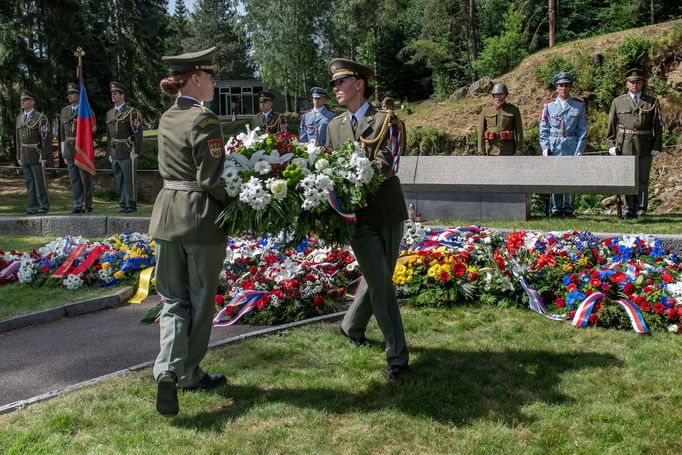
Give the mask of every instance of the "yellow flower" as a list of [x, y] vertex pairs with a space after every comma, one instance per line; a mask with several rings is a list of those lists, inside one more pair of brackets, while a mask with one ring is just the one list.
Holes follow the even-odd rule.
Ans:
[[567, 272], [572, 272], [573, 270], [573, 265], [569, 263], [567, 263], [562, 266], [562, 269]]
[[472, 272], [477, 273], [478, 271], [476, 266], [472, 265], [471, 265], [467, 267], [467, 272], [471, 273]]
[[124, 276], [124, 272], [123, 272], [119, 270], [114, 273], [114, 278], [119, 279], [120, 279]]
[[102, 269], [108, 269], [110, 267], [110, 263], [109, 262], [105, 262], [101, 264]]
[[423, 265], [424, 263], [423, 259], [422, 257], [418, 257], [420, 258], [417, 258], [416, 262], [418, 263], [416, 264]]
[[585, 266], [587, 265], [589, 261], [588, 257], [584, 256], [583, 256], [578, 260], [578, 264], [581, 266]]

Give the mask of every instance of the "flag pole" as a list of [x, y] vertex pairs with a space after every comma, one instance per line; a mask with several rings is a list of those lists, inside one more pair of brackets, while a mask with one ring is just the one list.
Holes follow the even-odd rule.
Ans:
[[[92, 187], [94, 176], [79, 167], [79, 171], [83, 187], [83, 210], [88, 211], [92, 211]], [[80, 45], [75, 51], [73, 56], [77, 58], [77, 77], [79, 84], [79, 89], [83, 84], [82, 58], [86, 54]], [[80, 100], [79, 102], [79, 109], [80, 107]]]

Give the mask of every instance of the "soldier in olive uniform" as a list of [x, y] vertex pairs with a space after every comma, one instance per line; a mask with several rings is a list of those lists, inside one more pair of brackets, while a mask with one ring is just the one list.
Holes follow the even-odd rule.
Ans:
[[78, 112], [80, 93], [78, 84], [73, 83], [67, 83], [67, 97], [69, 105], [63, 108], [60, 114], [60, 121], [59, 132], [61, 152], [66, 163], [69, 175], [70, 182], [74, 197], [74, 202], [73, 213], [82, 213], [92, 211], [93, 180], [91, 175], [81, 169], [75, 164], [76, 147], [76, 131], [78, 119]]
[[409, 357], [399, 308], [392, 281], [393, 274], [403, 233], [403, 225], [408, 216], [400, 181], [396, 175], [394, 144], [389, 143], [389, 137], [397, 134], [398, 124], [394, 115], [389, 111], [377, 110], [366, 101], [373, 89], [367, 85], [374, 72], [368, 67], [347, 59], [335, 59], [330, 62], [331, 84], [338, 102], [346, 107], [347, 111], [333, 119], [328, 125], [326, 145], [332, 147], [341, 146], [349, 140], [358, 141], [369, 158], [379, 163], [386, 179], [380, 188], [368, 198], [368, 206], [356, 213], [358, 221], [351, 245], [363, 273], [355, 298], [341, 325], [341, 333], [357, 345], [366, 345], [365, 329], [373, 313], [385, 338], [388, 366], [387, 379], [397, 379], [408, 370]]
[[523, 128], [521, 116], [519, 109], [511, 103], [505, 102], [509, 91], [504, 83], [496, 83], [490, 92], [494, 99], [494, 104], [483, 109], [480, 116], [478, 132], [478, 155], [521, 155], [523, 147]]
[[21, 107], [23, 112], [16, 117], [16, 157], [19, 164], [22, 168], [26, 184], [28, 197], [28, 214], [46, 214], [49, 210], [49, 205], [44, 167], [52, 146], [52, 138], [49, 121], [46, 116], [34, 108], [37, 98], [27, 90], [22, 90], [20, 96]]
[[157, 196], [152, 213], [149, 233], [156, 241], [156, 288], [164, 303], [160, 318], [160, 352], [155, 362], [153, 372], [157, 382], [157, 410], [164, 415], [176, 415], [179, 410], [177, 395], [178, 384], [186, 390], [211, 389], [227, 382], [223, 374], [207, 374], [199, 366], [207, 350], [215, 306], [215, 297], [219, 275], [225, 258], [226, 234], [213, 223], [227, 202], [227, 195], [221, 177], [225, 160], [220, 122], [215, 114], [202, 103], [212, 101], [215, 83], [213, 59], [216, 47], [202, 51], [163, 58], [170, 66], [170, 76], [160, 82], [161, 89], [171, 95], [177, 95], [177, 101], [161, 117], [158, 129], [158, 154], [159, 172], [164, 180], [163, 188]]
[[281, 114], [274, 111], [273, 108], [274, 95], [267, 92], [261, 92], [258, 94], [259, 100], [260, 112], [253, 117], [253, 128], [260, 127], [262, 133], [274, 134], [286, 131], [287, 125], [285, 117]]
[[118, 82], [110, 82], [111, 98], [115, 106], [106, 113], [107, 140], [107, 153], [112, 164], [112, 168], [119, 194], [119, 211], [129, 213], [137, 210], [136, 201], [136, 168], [135, 163], [141, 149], [143, 134], [143, 129], [139, 112], [125, 101], [128, 90], [124, 85]]
[[608, 120], [607, 135], [607, 146], [610, 154], [633, 155], [637, 157], [638, 165], [638, 171], [639, 195], [625, 195], [626, 206], [624, 218], [632, 218], [645, 215], [648, 207], [648, 188], [650, 171], [652, 163], [652, 156], [660, 152], [662, 148], [662, 125], [660, 105], [656, 98], [641, 92], [645, 82], [644, 72], [639, 69], [632, 69], [626, 72], [626, 84], [629, 92], [614, 99], [611, 106]]

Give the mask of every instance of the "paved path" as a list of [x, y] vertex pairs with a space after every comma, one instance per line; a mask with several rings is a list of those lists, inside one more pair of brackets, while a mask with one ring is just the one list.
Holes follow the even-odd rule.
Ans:
[[[0, 406], [26, 399], [48, 392], [154, 360], [159, 350], [159, 324], [140, 326], [139, 321], [158, 301], [158, 296], [152, 296], [140, 305], [133, 304], [7, 332], [0, 334]], [[210, 342], [217, 341], [264, 328], [240, 325], [223, 328], [214, 328]]]

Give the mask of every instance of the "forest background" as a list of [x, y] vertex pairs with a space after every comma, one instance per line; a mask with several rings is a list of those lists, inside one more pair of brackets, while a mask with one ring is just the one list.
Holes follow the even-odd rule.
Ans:
[[171, 101], [160, 94], [157, 82], [168, 72], [160, 56], [219, 46], [218, 62], [220, 79], [260, 79], [286, 96], [288, 106], [296, 106], [298, 98], [305, 98], [311, 86], [328, 86], [327, 62], [337, 56], [355, 59], [376, 69], [376, 98], [391, 96], [403, 101], [446, 98], [456, 89], [484, 76], [495, 77], [512, 69], [528, 55], [549, 46], [549, 4], [555, 3], [556, 44], [682, 17], [682, 3], [676, 0], [451, 0], [327, 0], [197, 0], [191, 13], [181, 0], [119, 0], [1, 0], [0, 5], [0, 154], [9, 158], [16, 114], [19, 110], [19, 90], [30, 89], [41, 101], [39, 109], [53, 117], [65, 103], [65, 83], [75, 81], [75, 48], [84, 48], [85, 78], [91, 105], [100, 120], [111, 104], [107, 84], [113, 80], [124, 82], [131, 92], [129, 99], [139, 108], [149, 126], [153, 126]]

